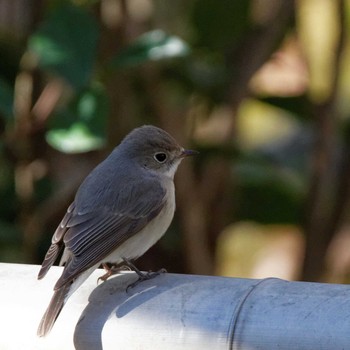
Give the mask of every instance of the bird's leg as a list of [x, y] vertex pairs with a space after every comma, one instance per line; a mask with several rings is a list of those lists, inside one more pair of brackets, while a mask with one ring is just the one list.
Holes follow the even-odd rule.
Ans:
[[141, 282], [155, 277], [162, 273], [166, 273], [167, 272], [166, 269], [163, 268], [158, 271], [154, 272], [150, 271], [145, 273], [146, 272], [141, 272], [131, 261], [124, 257], [122, 258], [126, 266], [128, 266], [130, 270], [134, 271], [140, 277], [136, 281], [132, 283], [127, 286], [126, 290], [127, 292], [129, 288], [133, 288], [134, 287], [139, 283]]
[[102, 266], [106, 272], [105, 274], [98, 278], [97, 282], [98, 284], [100, 280], [104, 282], [105, 281], [111, 276], [115, 274], [117, 274], [121, 271], [128, 270], [130, 270], [129, 266], [124, 265], [120, 266], [119, 265], [114, 263], [109, 265], [106, 263], [102, 263]]

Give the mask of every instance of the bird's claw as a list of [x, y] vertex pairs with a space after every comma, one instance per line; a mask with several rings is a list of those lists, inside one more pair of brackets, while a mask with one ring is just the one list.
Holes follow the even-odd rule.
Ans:
[[110, 268], [106, 263], [102, 264], [102, 265], [106, 272], [106, 273], [97, 279], [97, 285], [100, 281], [104, 282], [111, 276], [115, 274], [117, 274], [122, 271], [129, 271], [131, 270], [129, 266], [125, 265], [120, 266], [116, 265], [112, 265]]
[[167, 272], [167, 270], [163, 268], [158, 271], [153, 272], [151, 271], [145, 273], [140, 271], [136, 272], [138, 274], [139, 278], [134, 282], [128, 285], [126, 289], [126, 291], [127, 293], [129, 289], [133, 288], [141, 282], [147, 280], [151, 279], [159, 275]]

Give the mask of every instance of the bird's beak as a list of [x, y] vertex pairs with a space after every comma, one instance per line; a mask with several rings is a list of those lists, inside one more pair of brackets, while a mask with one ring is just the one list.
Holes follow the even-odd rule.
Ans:
[[181, 152], [180, 157], [182, 158], [195, 155], [199, 154], [199, 152], [194, 150], [187, 150], [185, 149]]

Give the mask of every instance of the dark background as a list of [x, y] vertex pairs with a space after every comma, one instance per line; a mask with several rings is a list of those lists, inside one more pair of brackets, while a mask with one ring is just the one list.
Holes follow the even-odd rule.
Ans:
[[200, 150], [200, 155], [190, 161], [183, 162], [176, 176], [177, 209], [174, 221], [165, 237], [138, 261], [139, 268], [148, 270], [163, 267], [172, 272], [254, 277], [277, 276], [281, 278], [338, 282], [349, 282], [350, 254], [349, 203], [350, 157], [349, 113], [350, 109], [349, 30], [350, 3], [344, 0], [249, 0], [243, 1], [221, 0], [77, 0], [73, 1], [1, 0], [0, 8], [0, 262], [41, 263], [53, 233], [83, 178], [130, 130], [143, 124], [153, 124], [168, 130], [182, 145]]

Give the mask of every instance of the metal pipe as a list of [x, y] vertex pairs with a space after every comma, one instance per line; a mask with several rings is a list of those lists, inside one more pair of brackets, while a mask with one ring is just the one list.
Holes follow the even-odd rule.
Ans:
[[104, 272], [98, 269], [77, 291], [66, 304], [51, 333], [46, 338], [37, 338], [36, 328], [52, 294], [52, 287], [63, 269], [55, 267], [42, 282], [35, 280], [39, 267], [34, 265], [0, 264], [0, 349], [108, 349], [227, 349], [252, 350], [303, 349], [331, 350], [350, 349], [350, 287], [346, 285], [292, 282], [272, 278], [260, 280], [169, 274], [162, 274], [153, 279], [145, 281], [126, 291], [126, 286], [136, 280], [135, 274], [129, 272], [118, 275], [97, 286], [97, 280]]

